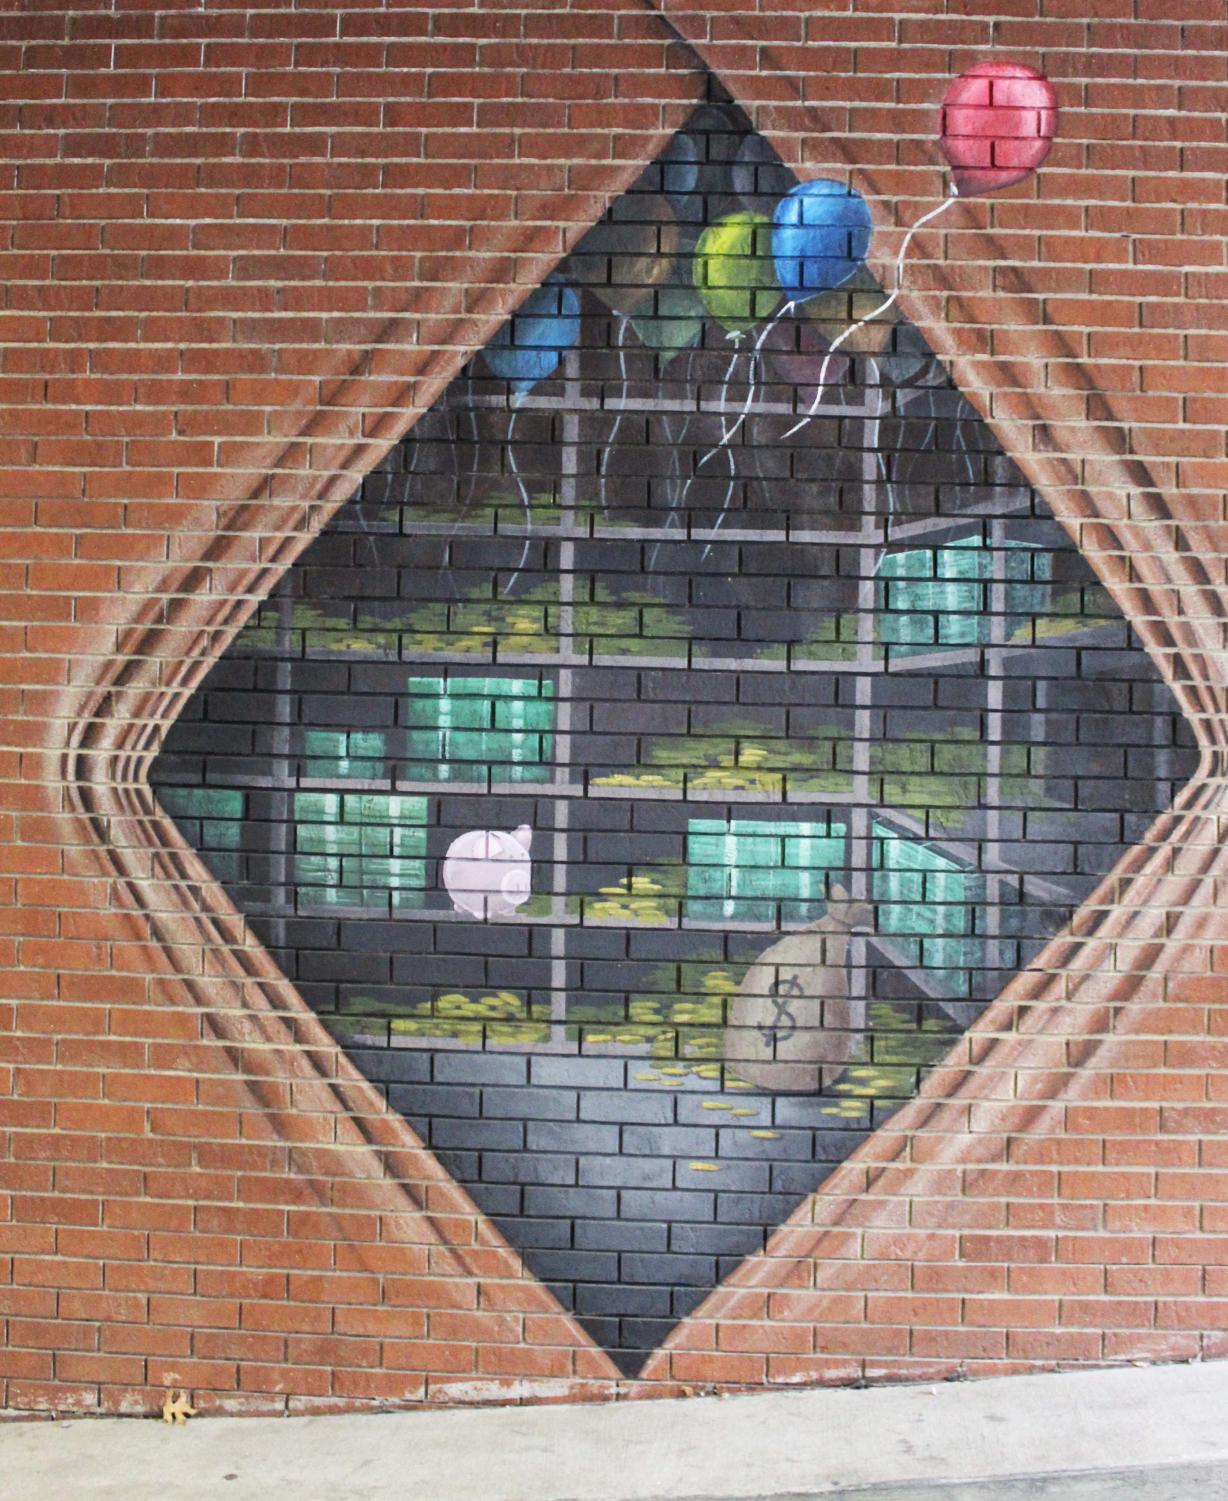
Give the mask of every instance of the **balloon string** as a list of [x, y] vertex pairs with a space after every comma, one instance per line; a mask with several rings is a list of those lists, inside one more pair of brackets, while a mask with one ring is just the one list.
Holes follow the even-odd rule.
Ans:
[[625, 338], [629, 320], [626, 314], [618, 314], [616, 345], [618, 352], [618, 359], [620, 386], [619, 409], [600, 460], [598, 495], [602, 514], [608, 520], [608, 511], [606, 503], [606, 480], [610, 456], [624, 420], [629, 393], [629, 379], [626, 361], [626, 345]]
[[[455, 571], [451, 565], [454, 541], [465, 523], [467, 501], [462, 501], [458, 487], [452, 497], [456, 506], [456, 517], [449, 530], [440, 556], [439, 573], [446, 581], [452, 598], [459, 602], [462, 597], [457, 585]], [[417, 475], [417, 452], [421, 445], [419, 425], [415, 425], [415, 452], [413, 468], [406, 473]], [[477, 450], [475, 445], [473, 460], [475, 468], [478, 462]], [[476, 475], [472, 482], [471, 496], [476, 490]], [[431, 415], [427, 412], [420, 422]]]
[[722, 440], [716, 447], [710, 450], [699, 459], [683, 487], [679, 502], [679, 510], [684, 509], [688, 495], [700, 469], [715, 453], [719, 452], [725, 441], [725, 426], [724, 417], [729, 384], [732, 378], [741, 349], [742, 331], [733, 331], [728, 337], [735, 347], [728, 366], [722, 379], [720, 413], [721, 411]]
[[[471, 462], [464, 493], [462, 498], [458, 456], [452, 466], [458, 480], [452, 496], [456, 506], [456, 517], [446, 537], [439, 571], [446, 577], [453, 598], [459, 602], [462, 597], [456, 584], [455, 571], [450, 565], [452, 546], [462, 527], [466, 524], [469, 508], [475, 500], [480, 476], [481, 427], [477, 406], [477, 386], [471, 362], [466, 383], [465, 407], [472, 435], [471, 446]], [[415, 442], [415, 458], [412, 473], [417, 472], [417, 452], [421, 445], [420, 440]], [[460, 434], [460, 415], [458, 412], [456, 446], [459, 454]], [[419, 432], [416, 424], [414, 432]]]
[[783, 442], [802, 430], [816, 414], [823, 400], [828, 368], [833, 355], [851, 336], [891, 308], [902, 290], [905, 259], [913, 237], [923, 226], [937, 218], [948, 209], [958, 196], [956, 187], [952, 184], [947, 198], [916, 221], [907, 232], [895, 263], [895, 287], [889, 296], [866, 316], [848, 327], [832, 342], [825, 354], [818, 376], [818, 388], [810, 410], [790, 429], [781, 436]]
[[471, 360], [468, 373], [465, 402], [471, 436], [473, 459], [468, 477], [465, 497], [462, 503], [462, 509], [467, 508], [475, 498], [479, 474], [478, 456], [481, 443], [481, 428], [477, 405], [477, 388]]
[[[795, 304], [791, 301], [785, 303], [767, 322], [751, 350], [747, 373], [747, 395], [741, 411], [732, 426], [726, 427], [724, 417], [728, 388], [741, 349], [736, 347], [722, 383], [721, 407], [722, 417], [722, 435], [718, 443], [699, 459], [683, 491], [681, 505], [685, 505], [686, 497], [701, 468], [729, 447], [734, 437], [747, 418], [757, 390], [755, 372], [764, 340], [781, 317], [791, 312]], [[731, 473], [730, 484], [718, 519], [713, 528], [718, 529], [731, 502], [736, 472], [730, 451]], [[730, 336], [736, 345], [740, 345], [742, 334], [739, 330]], [[710, 543], [702, 555], [701, 561], [706, 560], [711, 550]]]
[[[894, 520], [894, 499], [892, 483], [880, 442], [882, 417], [882, 408], [880, 403], [869, 429], [873, 434], [872, 440], [867, 432], [866, 447], [874, 453], [875, 474], [881, 481], [885, 492], [888, 526], [889, 532]], [[870, 358], [867, 362], [872, 382], [877, 388], [881, 383], [881, 373], [878, 359]]]
[[[690, 430], [692, 413], [690, 408], [684, 405], [678, 439], [673, 445], [673, 463], [676, 479], [670, 490], [669, 510], [663, 530], [668, 531], [673, 529], [690, 483], [690, 476], [684, 486], [682, 479], [680, 454]], [[695, 349], [693, 345], [688, 348], [680, 382], [686, 392], [690, 392], [693, 380]], [[654, 568], [663, 542], [658, 540], [646, 560], [646, 568], [649, 572]]]
[[[753, 401], [756, 389], [752, 378], [748, 386], [748, 394], [742, 410], [733, 426], [723, 434], [720, 443], [701, 458], [696, 465], [696, 471], [717, 454], [730, 442], [746, 419]], [[759, 358], [763, 343], [780, 318], [792, 312], [796, 305], [792, 300], [783, 304], [767, 323], [752, 349], [752, 371]]]
[[[742, 410], [733, 426], [723, 433], [720, 443], [697, 463], [696, 472], [711, 458], [728, 446], [748, 416], [758, 388], [757, 372], [761, 364], [761, 351], [765, 340], [780, 319], [793, 311], [797, 303], [791, 300], [785, 303], [768, 321], [756, 341], [752, 351], [748, 372], [748, 391]], [[720, 513], [712, 529], [713, 533], [719, 530], [727, 514], [732, 497], [736, 475], [731, 448], [729, 456], [731, 470], [729, 487]], [[713, 544], [709, 542], [701, 556], [701, 561], [705, 561], [710, 554]]]
[[527, 561], [533, 536], [531, 502], [528, 490], [516, 461], [514, 445], [515, 428], [521, 409], [519, 395], [512, 401], [512, 415], [505, 441], [509, 469], [517, 484], [525, 517], [526, 535], [519, 563], [503, 591], [504, 598], [508, 595], [524, 568]]

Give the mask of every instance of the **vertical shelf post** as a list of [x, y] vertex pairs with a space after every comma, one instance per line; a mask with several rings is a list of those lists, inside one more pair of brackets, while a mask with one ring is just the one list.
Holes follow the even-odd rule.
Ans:
[[292, 847], [296, 835], [294, 781], [294, 764], [290, 753], [293, 709], [292, 681], [293, 605], [289, 575], [281, 581], [281, 592], [277, 603], [276, 654], [274, 673], [273, 784], [270, 796], [270, 895], [273, 914], [269, 926], [272, 947], [285, 949], [287, 914], [293, 910]]
[[[856, 658], [854, 732], [852, 751], [852, 804], [849, 811], [850, 896], [857, 901], [871, 902], [873, 892], [871, 865], [872, 810], [871, 766], [874, 705], [877, 569], [882, 531], [878, 505], [878, 482], [880, 477], [879, 434], [885, 398], [880, 385], [872, 412], [866, 391], [860, 424], [862, 447], [862, 498], [859, 521]], [[850, 940], [849, 954], [851, 994], [862, 997], [854, 1022], [863, 1030], [868, 1026], [870, 974], [867, 938], [855, 933]], [[867, 365], [877, 376], [878, 362], [868, 359]]]
[[568, 884], [573, 686], [572, 662], [575, 652], [575, 527], [579, 450], [579, 408], [580, 386], [577, 351], [569, 350], [563, 360], [563, 408], [560, 425], [559, 535], [558, 548], [558, 660], [555, 699], [553, 828], [551, 850], [551, 912], [555, 920], [550, 933], [551, 964], [550, 1037], [552, 1048], [564, 1050], [569, 978], [568, 972], [566, 908]]
[[982, 923], [985, 941], [984, 966], [998, 972], [1002, 969], [1001, 902], [1003, 897], [1002, 826], [1002, 781], [1005, 683], [1004, 677], [1007, 648], [1007, 540], [1005, 520], [998, 518], [990, 524], [991, 578], [988, 592], [989, 622], [986, 661], [985, 782], [981, 793], [986, 819], [986, 832], [981, 863], [984, 898]]

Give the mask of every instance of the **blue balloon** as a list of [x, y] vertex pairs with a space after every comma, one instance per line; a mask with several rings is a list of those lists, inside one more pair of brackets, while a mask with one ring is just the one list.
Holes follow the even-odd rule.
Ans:
[[863, 197], [853, 188], [841, 182], [820, 178], [795, 186], [778, 202], [773, 217], [772, 249], [777, 277], [789, 300], [798, 303], [836, 287], [852, 276], [862, 263], [870, 243], [873, 221]]
[[566, 351], [576, 343], [580, 331], [579, 298], [575, 288], [558, 276], [552, 275], [532, 293], [494, 336], [484, 351], [485, 362], [496, 377], [507, 381], [516, 393], [523, 394], [554, 372]]

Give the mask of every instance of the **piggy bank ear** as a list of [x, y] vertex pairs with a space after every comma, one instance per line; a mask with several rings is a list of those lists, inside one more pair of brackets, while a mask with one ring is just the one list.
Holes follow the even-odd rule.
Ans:
[[529, 826], [523, 825], [511, 832], [493, 831], [489, 836], [494, 847], [493, 851], [499, 858], [507, 860], [519, 860], [528, 855], [532, 832]]

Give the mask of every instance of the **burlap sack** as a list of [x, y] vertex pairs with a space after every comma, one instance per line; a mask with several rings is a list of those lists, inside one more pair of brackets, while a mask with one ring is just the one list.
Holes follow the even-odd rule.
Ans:
[[728, 1012], [725, 1037], [725, 1059], [738, 1075], [766, 1089], [791, 1092], [816, 1092], [829, 1086], [843, 1071], [860, 1042], [866, 1026], [866, 1001], [849, 995], [848, 948], [851, 925], [865, 926], [867, 910], [860, 904], [839, 908], [834, 904], [828, 914], [810, 927], [785, 937], [769, 947], [749, 969]]

